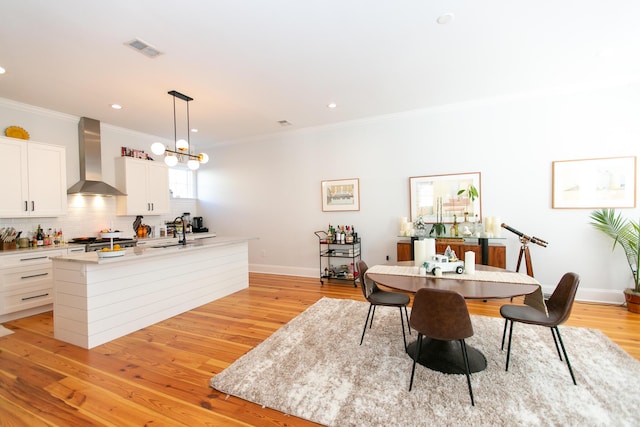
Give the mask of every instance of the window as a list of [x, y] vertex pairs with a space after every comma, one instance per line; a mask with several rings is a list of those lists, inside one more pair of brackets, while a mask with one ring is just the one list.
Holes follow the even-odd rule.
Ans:
[[169, 185], [173, 198], [196, 198], [195, 186], [196, 180], [195, 172], [185, 167], [176, 166], [169, 169]]

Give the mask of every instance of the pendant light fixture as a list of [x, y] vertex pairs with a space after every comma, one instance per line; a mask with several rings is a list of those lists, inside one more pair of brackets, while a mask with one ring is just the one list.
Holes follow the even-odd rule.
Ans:
[[[181, 161], [186, 161], [188, 169], [197, 170], [201, 164], [206, 164], [209, 159], [208, 155], [204, 153], [197, 154], [192, 154], [189, 133], [189, 102], [194, 99], [177, 91], [173, 90], [167, 93], [173, 97], [174, 138], [174, 149], [172, 150], [166, 148], [164, 144], [156, 142], [151, 145], [151, 151], [157, 155], [165, 155], [164, 162], [171, 167], [175, 166]], [[177, 138], [176, 100], [176, 97], [186, 102], [187, 122], [187, 140]]]

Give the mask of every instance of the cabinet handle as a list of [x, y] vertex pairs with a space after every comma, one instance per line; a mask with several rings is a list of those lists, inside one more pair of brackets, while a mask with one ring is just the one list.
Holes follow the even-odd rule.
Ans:
[[49, 293], [45, 293], [45, 294], [38, 295], [29, 297], [21, 298], [22, 301], [25, 301], [37, 298], [45, 297], [49, 295]]
[[43, 273], [37, 274], [26, 276], [22, 276], [21, 279], [27, 279], [37, 277], [47, 276], [50, 273], [46, 272], [48, 273]]
[[45, 255], [43, 256], [39, 256], [31, 258], [20, 258], [20, 262], [25, 261], [34, 261], [38, 259], [45, 259], [49, 258]]
[[32, 209], [30, 210], [35, 211], [35, 203], [34, 201], [30, 202], [32, 203]]
[[45, 259], [49, 258], [45, 255], [46, 256], [41, 256], [28, 258], [24, 258], [20, 259], [20, 262], [27, 261], [37, 260], [41, 259]]
[[27, 212], [28, 212], [28, 201], [25, 200], [25, 206], [24, 211]]
[[154, 203], [151, 203], [151, 210], [154, 211]]

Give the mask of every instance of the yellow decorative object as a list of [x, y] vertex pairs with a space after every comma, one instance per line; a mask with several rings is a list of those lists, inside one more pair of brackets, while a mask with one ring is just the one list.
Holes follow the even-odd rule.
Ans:
[[20, 127], [16, 126], [10, 126], [5, 129], [5, 135], [9, 137], [21, 139], [28, 140], [30, 137], [29, 133], [24, 129]]

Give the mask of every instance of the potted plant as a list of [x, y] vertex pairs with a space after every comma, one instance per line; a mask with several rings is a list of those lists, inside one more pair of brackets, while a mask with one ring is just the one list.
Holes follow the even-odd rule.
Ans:
[[437, 237], [443, 236], [446, 232], [446, 228], [442, 218], [443, 213], [442, 210], [442, 198], [438, 197], [436, 200], [436, 223], [434, 223], [429, 234], [430, 237], [435, 230]]
[[622, 217], [622, 213], [616, 213], [614, 209], [601, 209], [592, 212], [590, 216], [592, 225], [597, 229], [601, 231], [614, 240], [613, 249], [615, 249], [616, 245], [620, 245], [623, 249], [632, 273], [634, 284], [634, 288], [625, 288], [624, 293], [628, 310], [636, 313], [640, 313], [640, 278], [638, 272], [638, 267], [640, 263], [640, 221], [632, 221]]

